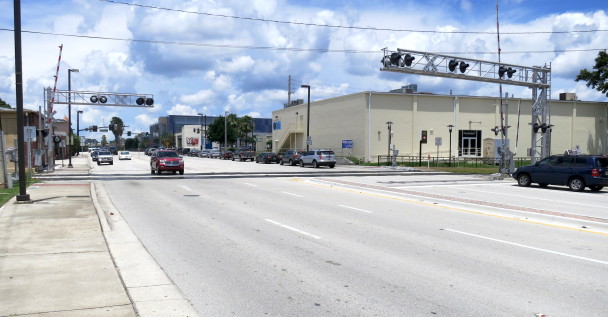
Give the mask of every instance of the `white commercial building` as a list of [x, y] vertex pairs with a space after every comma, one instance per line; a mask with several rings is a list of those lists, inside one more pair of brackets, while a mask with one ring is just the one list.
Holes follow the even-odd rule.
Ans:
[[[317, 101], [310, 103], [310, 119], [308, 123], [308, 102], [273, 111], [273, 151], [280, 152], [290, 149], [306, 149], [307, 128], [309, 124], [310, 148], [323, 148], [332, 149], [339, 155], [355, 157], [367, 161], [376, 161], [379, 155], [386, 157], [389, 153], [389, 126], [392, 134], [390, 142], [403, 156], [433, 156], [448, 157], [451, 151], [452, 157], [470, 157], [487, 158], [496, 156], [496, 145], [500, 143], [500, 134], [495, 134], [496, 128], [500, 129], [502, 115], [507, 119], [509, 144], [516, 157], [528, 157], [532, 141], [531, 111], [532, 99], [511, 98], [503, 99], [503, 103], [508, 104], [508, 113], [501, 113], [500, 98], [412, 93], [363, 92]], [[550, 128], [538, 133], [551, 133], [551, 154], [561, 154], [570, 149], [579, 149], [582, 153], [595, 154], [608, 153], [608, 103], [579, 101], [571, 94], [561, 94], [559, 98], [573, 100], [550, 100]], [[427, 131], [428, 142], [420, 146], [421, 130]]]

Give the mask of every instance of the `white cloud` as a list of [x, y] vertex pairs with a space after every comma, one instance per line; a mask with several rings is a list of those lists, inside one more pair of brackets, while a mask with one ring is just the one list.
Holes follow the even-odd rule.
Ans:
[[199, 105], [210, 101], [214, 96], [214, 92], [210, 90], [201, 90], [196, 93], [191, 95], [184, 95], [180, 97], [180, 101], [186, 103], [192, 104], [195, 105]]
[[190, 106], [185, 105], [177, 104], [167, 111], [167, 114], [172, 115], [194, 115], [194, 116], [198, 115], [197, 111], [193, 108]]
[[221, 64], [221, 70], [228, 73], [243, 72], [247, 72], [252, 68], [255, 63], [253, 59], [249, 56], [237, 56], [236, 58], [232, 58], [228, 61], [220, 61], [219, 64]]

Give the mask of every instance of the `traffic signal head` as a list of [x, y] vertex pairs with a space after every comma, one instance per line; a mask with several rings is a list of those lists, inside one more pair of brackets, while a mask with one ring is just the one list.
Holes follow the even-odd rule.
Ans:
[[131, 131], [128, 131], [127, 134], [127, 136], [131, 136]]
[[92, 131], [95, 132], [99, 131], [98, 130], [98, 126], [94, 125], [92, 127]]
[[454, 72], [458, 64], [459, 63], [455, 60], [450, 60], [448, 64], [448, 67], [450, 72]]
[[427, 142], [427, 136], [428, 138], [427, 132], [429, 131], [425, 130], [421, 130], [421, 137], [420, 142], [424, 144], [428, 143]]
[[404, 57], [404, 62], [405, 66], [410, 67], [415, 59], [416, 58], [410, 55], [411, 54], [406, 54]]
[[459, 69], [461, 73], [465, 73], [466, 69], [470, 66], [469, 64], [462, 61], [461, 61], [459, 65]]

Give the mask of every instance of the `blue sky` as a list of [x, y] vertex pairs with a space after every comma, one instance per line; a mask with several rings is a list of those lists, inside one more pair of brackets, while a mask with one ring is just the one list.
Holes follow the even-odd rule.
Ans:
[[[37, 110], [43, 103], [43, 88], [53, 86], [60, 44], [64, 47], [57, 89], [67, 90], [67, 68], [78, 68], [81, 72], [72, 74], [72, 90], [154, 94], [156, 107], [150, 109], [82, 106], [81, 126], [106, 124], [114, 116], [118, 116], [135, 132], [144, 131], [161, 116], [172, 114], [195, 115], [199, 113], [218, 115], [225, 112], [269, 118], [273, 110], [282, 108], [287, 99], [287, 77], [292, 75], [295, 87], [310, 83], [312, 100], [371, 90], [385, 91], [409, 84], [418, 84], [419, 91], [447, 94], [498, 96], [498, 87], [491, 84], [379, 72], [383, 47], [435, 52], [454, 52], [470, 58], [496, 60], [496, 34], [462, 34], [449, 31], [496, 32], [496, 2], [491, 0], [380, 1], [376, 0], [250, 0], [190, 0], [116, 0], [112, 2], [100, 0], [68, 0], [44, 1], [22, 0], [22, 30], [51, 34], [23, 33], [24, 102], [26, 108]], [[530, 66], [552, 64], [552, 98], [563, 92], [574, 92], [583, 100], [607, 100], [602, 94], [573, 81], [579, 69], [592, 67], [598, 49], [608, 49], [608, 14], [604, 0], [563, 1], [500, 0], [502, 62]], [[13, 0], [0, 0], [0, 98], [15, 106], [13, 27]], [[365, 27], [410, 31], [384, 31], [312, 26], [299, 23]], [[502, 89], [517, 97], [529, 98], [532, 94], [525, 88], [509, 86]], [[507, 32], [569, 31], [574, 30], [604, 30], [591, 33], [539, 33], [516, 35]], [[217, 15], [294, 22], [278, 23], [223, 17]], [[284, 48], [338, 50], [330, 53], [286, 50]], [[56, 105], [57, 117], [67, 116], [67, 107]], [[304, 89], [296, 89], [291, 99], [306, 98]], [[120, 40], [89, 39], [78, 36], [93, 36]], [[134, 3], [156, 7], [152, 9], [128, 5]], [[102, 133], [84, 134], [89, 137], [100, 138]], [[433, 34], [418, 32], [423, 30], [443, 31]], [[151, 44], [139, 40], [164, 42]], [[342, 50], [354, 50], [359, 53], [346, 53]], [[276, 49], [253, 49], [264, 47]]]

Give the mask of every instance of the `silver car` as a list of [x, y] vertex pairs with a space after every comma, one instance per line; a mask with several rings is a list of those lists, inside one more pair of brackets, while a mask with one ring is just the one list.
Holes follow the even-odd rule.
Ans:
[[336, 164], [336, 158], [335, 154], [332, 150], [314, 149], [307, 152], [300, 157], [300, 167], [304, 167], [306, 165], [310, 165], [315, 168], [322, 166], [329, 166], [330, 168], [334, 168]]

